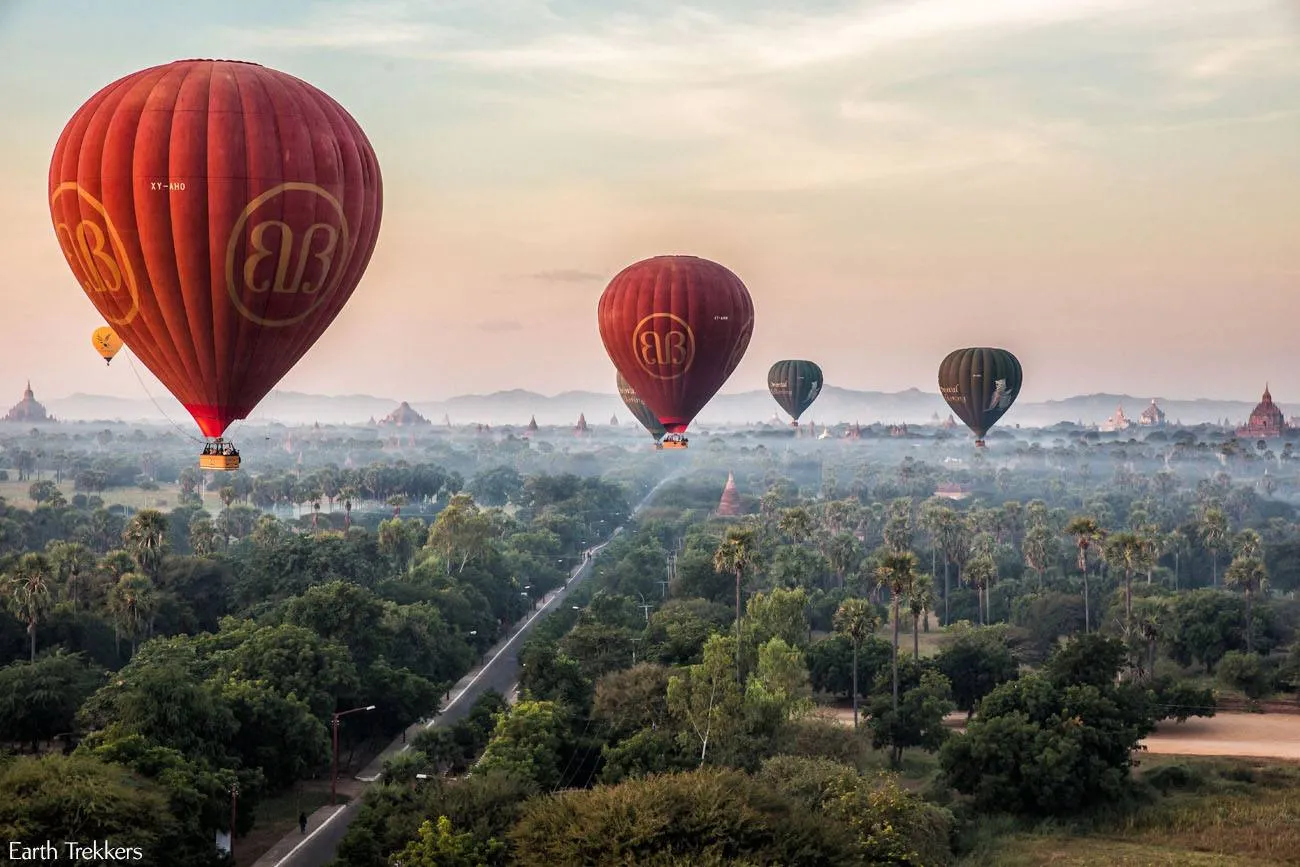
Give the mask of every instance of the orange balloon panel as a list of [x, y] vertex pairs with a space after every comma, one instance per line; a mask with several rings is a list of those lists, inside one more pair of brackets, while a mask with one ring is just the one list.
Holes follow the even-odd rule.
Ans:
[[71, 269], [91, 301], [126, 344], [188, 410], [206, 436], [219, 436], [233, 420], [244, 418], [308, 350], [340, 312], [360, 280], [376, 243], [382, 209], [382, 186], [377, 158], [359, 125], [336, 101], [304, 81], [255, 64], [215, 60], [187, 60], [143, 70], [108, 85], [77, 110], [55, 145], [49, 176], [50, 209], [56, 235]]

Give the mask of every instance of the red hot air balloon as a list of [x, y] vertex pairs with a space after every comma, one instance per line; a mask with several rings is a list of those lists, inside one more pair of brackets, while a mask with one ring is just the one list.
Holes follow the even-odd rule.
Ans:
[[706, 259], [689, 256], [661, 256], [637, 262], [616, 275], [602, 294], [598, 306], [598, 322], [602, 339], [613, 364], [670, 433], [664, 439], [665, 448], [685, 447], [684, 430], [733, 372], [744, 355], [752, 335], [754, 314], [751, 296], [741, 280], [727, 268]]
[[[309, 349], [340, 312], [358, 284], [373, 251], [380, 226], [382, 187], [377, 159], [359, 124], [334, 100], [305, 81], [256, 64], [219, 60], [184, 60], [130, 74], [100, 90], [73, 115], [56, 144], [49, 172], [50, 210], [57, 238], [71, 269], [93, 304], [131, 350], [191, 413], [205, 437], [220, 438], [232, 421], [244, 418]], [[231, 447], [204, 450], [228, 454]]]

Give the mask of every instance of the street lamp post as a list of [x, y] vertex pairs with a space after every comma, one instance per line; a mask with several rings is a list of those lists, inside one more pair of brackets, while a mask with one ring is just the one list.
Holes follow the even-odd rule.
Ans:
[[373, 711], [376, 706], [359, 707], [341, 712], [335, 712], [331, 717], [333, 752], [331, 788], [331, 805], [337, 805], [338, 760], [339, 756], [339, 729], [340, 719], [347, 715], [360, 712]]
[[236, 833], [237, 817], [237, 803], [239, 792], [239, 786], [237, 781], [231, 784], [231, 812], [229, 842], [229, 853], [233, 861], [234, 855], [234, 842]]

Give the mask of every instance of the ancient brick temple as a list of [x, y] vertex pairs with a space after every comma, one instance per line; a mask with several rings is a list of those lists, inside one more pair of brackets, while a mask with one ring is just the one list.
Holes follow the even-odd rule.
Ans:
[[1261, 401], [1252, 412], [1246, 424], [1236, 429], [1236, 436], [1244, 438], [1264, 438], [1279, 437], [1288, 432], [1289, 428], [1281, 410], [1273, 401], [1270, 391], [1266, 385]]
[[11, 422], [34, 423], [55, 422], [54, 418], [48, 414], [46, 408], [34, 398], [34, 394], [29, 382], [28, 382], [21, 401], [12, 407], [9, 411], [0, 421]]
[[723, 517], [737, 517], [740, 513], [740, 506], [738, 493], [734, 479], [734, 474], [729, 472], [729, 476], [724, 488], [717, 511], [717, 515]]

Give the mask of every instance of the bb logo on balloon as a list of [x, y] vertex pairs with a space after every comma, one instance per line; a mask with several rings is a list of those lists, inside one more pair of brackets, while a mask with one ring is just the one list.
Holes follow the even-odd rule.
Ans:
[[639, 365], [651, 377], [661, 380], [673, 380], [687, 373], [693, 364], [696, 349], [694, 335], [689, 325], [678, 316], [668, 313], [656, 313], [645, 317], [637, 324], [633, 334], [634, 351]]
[[[61, 248], [77, 280], [107, 320], [114, 325], [128, 325], [139, 313], [139, 295], [133, 271], [121, 238], [101, 201], [75, 182], [63, 182], [55, 189], [51, 197], [51, 210], [55, 217], [54, 228]], [[124, 312], [120, 293], [125, 287], [129, 300]], [[83, 201], [96, 215], [88, 218], [81, 205]]]
[[228, 240], [226, 259], [226, 282], [231, 301], [242, 316], [262, 326], [279, 327], [297, 324], [322, 304], [342, 279], [352, 251], [346, 218], [338, 199], [316, 184], [292, 182], [278, 185], [253, 199], [239, 216]]

